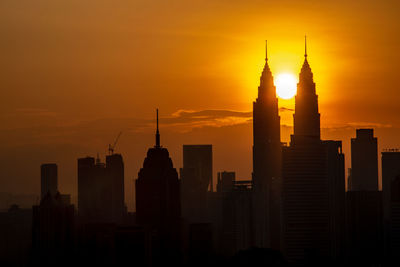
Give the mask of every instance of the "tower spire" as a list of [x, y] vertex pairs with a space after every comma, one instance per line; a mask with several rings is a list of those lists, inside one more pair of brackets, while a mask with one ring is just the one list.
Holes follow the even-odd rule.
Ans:
[[268, 52], [267, 39], [266, 41], [266, 55], [265, 60], [268, 61]]
[[307, 57], [307, 37], [305, 34], [305, 54], [304, 55], [306, 59]]
[[154, 147], [159, 148], [160, 146], [160, 141], [159, 126], [158, 107], [156, 110], [156, 146]]

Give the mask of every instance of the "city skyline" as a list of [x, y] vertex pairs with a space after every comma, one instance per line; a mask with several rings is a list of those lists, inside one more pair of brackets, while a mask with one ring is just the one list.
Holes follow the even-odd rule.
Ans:
[[[251, 127], [253, 112], [244, 112], [229, 110], [220, 110], [216, 109], [212, 110], [195, 111], [191, 110], [180, 110], [168, 116], [161, 117], [160, 125], [167, 137], [164, 141], [172, 151], [173, 159], [179, 163], [178, 167], [182, 167], [182, 159], [179, 151], [184, 146], [191, 143], [200, 144], [213, 143], [212, 141], [196, 142], [191, 140], [212, 140], [213, 138], [209, 136], [205, 137], [200, 135], [203, 129], [211, 128], [214, 132], [218, 132], [219, 128], [240, 128]], [[350, 153], [345, 153], [350, 151], [350, 138], [354, 137], [354, 130], [357, 128], [373, 128], [378, 131], [385, 129], [390, 129], [393, 127], [383, 125], [382, 127], [367, 123], [365, 124], [349, 124], [348, 127], [339, 127], [340, 130], [328, 128], [321, 128], [321, 136], [325, 139], [335, 139], [342, 140], [344, 144], [349, 143], [343, 147], [344, 155], [349, 155], [346, 159], [346, 169], [350, 167]], [[125, 142], [120, 143], [119, 139], [122, 132], [125, 135], [132, 135], [132, 132], [141, 135], [145, 140], [150, 138], [145, 136], [154, 130], [154, 119], [141, 119], [137, 126], [121, 132], [117, 136], [117, 145], [116, 152], [123, 154]], [[214, 176], [221, 171], [234, 171], [239, 174], [239, 180], [245, 180], [251, 177], [252, 167], [252, 158], [246, 158], [250, 163], [250, 167], [247, 166], [243, 168], [230, 162], [224, 166], [230, 166], [226, 168], [218, 168], [222, 165], [217, 163], [213, 171]], [[135, 178], [138, 170], [132, 170], [131, 165], [126, 166], [129, 171], [127, 171], [128, 175], [125, 176], [125, 187], [127, 188], [125, 197], [129, 210], [134, 210], [134, 195], [131, 191], [136, 189], [130, 185]], [[293, 133], [293, 125], [288, 125], [281, 121], [280, 125], [281, 137], [281, 141], [288, 144], [290, 140], [289, 136]], [[284, 99], [280, 97], [278, 92], [279, 88], [276, 89], [278, 107], [280, 116], [285, 116], [284, 113], [293, 113], [293, 110], [279, 104], [280, 102], [287, 103], [287, 101], [294, 101], [295, 97], [288, 99]], [[182, 136], [189, 135], [186, 143], [175, 141], [171, 144], [168, 138], [177, 133]], [[379, 143], [380, 147], [377, 152], [381, 152], [385, 149], [397, 147], [389, 144], [384, 138], [380, 138], [378, 133], [378, 139], [382, 139], [384, 146]], [[109, 153], [109, 144], [108, 149], [104, 149], [103, 152], [98, 150], [88, 149], [104, 158]], [[66, 191], [71, 192], [73, 203], [77, 202], [76, 196], [77, 190], [73, 186], [63, 187], [66, 188], [72, 188], [72, 191], [67, 189]], [[304, 55], [307, 59], [307, 44], [303, 44], [303, 50], [306, 50]], [[340, 138], [348, 135], [342, 132], [352, 132], [350, 137], [342, 139]], [[381, 170], [379, 172], [379, 187], [381, 190]], [[87, 155], [92, 155], [88, 152], [83, 152], [80, 156]], [[242, 158], [236, 157], [235, 161], [242, 161]], [[132, 164], [134, 165], [140, 165], [140, 158], [139, 161]], [[55, 160], [49, 160], [43, 162], [56, 162]], [[233, 144], [225, 140], [226, 145]], [[274, 77], [272, 77], [272, 81], [276, 86]], [[15, 191], [16, 194], [27, 193]], [[270, 57], [272, 52], [266, 52]], [[320, 123], [323, 125], [323, 115]], [[133, 171], [133, 177], [128, 176]], [[222, 121], [223, 126], [217, 125]], [[31, 191], [30, 194], [35, 194], [35, 191]], [[214, 181], [214, 189], [216, 186], [216, 181]], [[378, 161], [379, 169], [380, 170], [380, 161]], [[200, 125], [206, 122], [206, 126]], [[239, 129], [242, 133], [245, 129]], [[222, 151], [216, 150], [217, 154]], [[249, 175], [242, 174], [249, 172]], [[318, 84], [317, 93], [320, 86]], [[195, 132], [200, 130], [200, 134]], [[223, 134], [220, 130], [218, 134]], [[115, 135], [110, 137], [115, 139]], [[61, 166], [62, 162], [57, 162]], [[252, 135], [251, 128], [249, 133]], [[119, 129], [123, 128], [122, 124]], [[273, 74], [273, 70], [269, 70]], [[381, 135], [385, 136], [385, 132]], [[193, 134], [195, 137], [189, 136]], [[113, 140], [109, 140], [111, 144]], [[144, 148], [147, 144], [143, 144]], [[50, 154], [47, 158], [51, 158]], [[67, 182], [71, 183], [71, 179]], [[243, 169], [247, 170], [244, 173]], [[72, 180], [76, 179], [73, 176]], [[72, 181], [73, 185], [76, 182]], [[240, 121], [238, 124], [236, 120]]]
[[[214, 178], [219, 171], [236, 171], [238, 179], [250, 179], [252, 170], [252, 101], [256, 98], [260, 72], [264, 66], [265, 50], [265, 39], [268, 39], [269, 63], [274, 78], [283, 73], [289, 73], [298, 78], [304, 52], [304, 34], [308, 36], [309, 61], [315, 74], [321, 117], [321, 135], [323, 139], [342, 140], [347, 170], [350, 166], [350, 139], [355, 137], [355, 128], [374, 128], [375, 136], [379, 139], [378, 150], [400, 147], [400, 126], [398, 98], [397, 63], [399, 59], [400, 38], [396, 12], [400, 7], [398, 1], [307, 1], [302, 3], [292, 0], [287, 0], [282, 3], [263, 1], [227, 1], [195, 0], [190, 3], [180, 0], [169, 2], [122, 1], [117, 5], [109, 1], [97, 2], [90, 0], [84, 2], [41, 0], [37, 6], [25, 1], [18, 2], [5, 0], [0, 10], [5, 25], [0, 30], [3, 41], [0, 45], [2, 53], [1, 64], [2, 95], [0, 137], [5, 141], [0, 144], [2, 173], [0, 180], [2, 191], [40, 196], [40, 186], [37, 179], [40, 175], [39, 165], [46, 162], [56, 162], [59, 167], [59, 187], [66, 192], [71, 192], [75, 201], [77, 191], [76, 158], [98, 154], [104, 159], [108, 144], [113, 142], [119, 132], [123, 132], [116, 149], [126, 160], [125, 184], [129, 210], [134, 208], [134, 180], [142, 163], [142, 156], [152, 142], [154, 108], [160, 108], [164, 141], [177, 168], [184, 166], [181, 150], [183, 144], [214, 144]], [[292, 129], [293, 99], [287, 100], [279, 99], [282, 141], [289, 142]]]
[[400, 58], [400, 0], [303, 0], [190, 0], [100, 0], [3, 0], [0, 4], [0, 82], [1, 88], [0, 127], [0, 266], [193, 266], [366, 267], [399, 266], [400, 238], [400, 88], [398, 69]]

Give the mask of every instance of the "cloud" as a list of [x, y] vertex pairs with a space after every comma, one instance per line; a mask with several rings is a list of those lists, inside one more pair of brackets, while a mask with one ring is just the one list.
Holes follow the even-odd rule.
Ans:
[[162, 123], [171, 126], [177, 127], [185, 131], [195, 128], [203, 127], [207, 126], [216, 127], [230, 126], [240, 124], [244, 124], [248, 123], [252, 121], [252, 112], [246, 112], [227, 110], [202, 110], [198, 111], [188, 110], [178, 110], [169, 117], [162, 118]]
[[29, 116], [46, 117], [54, 117], [58, 115], [57, 113], [46, 109], [34, 108], [20, 108], [15, 110], [16, 114], [21, 115]]
[[[146, 134], [154, 130], [155, 126], [155, 118], [117, 117], [94, 119], [79, 120], [49, 111], [42, 109], [20, 109], [15, 111], [16, 114], [20, 114], [18, 118], [12, 118], [13, 125], [10, 125], [6, 128], [1, 129], [0, 136], [3, 140], [8, 140], [5, 145], [40, 144], [72, 144], [79, 142], [90, 143], [102, 139], [112, 139], [120, 130], [127, 134]], [[239, 125], [249, 125], [252, 121], [252, 111], [239, 111], [222, 109], [189, 110], [181, 109], [168, 115], [160, 117], [160, 127], [164, 130], [171, 132], [182, 133], [187, 133], [205, 127], [218, 128]], [[372, 122], [350, 122], [343, 124], [331, 124], [322, 126], [322, 130], [331, 132], [353, 130], [357, 128], [392, 128], [392, 124], [384, 124]], [[281, 124], [281, 129], [284, 133], [293, 131], [292, 125], [285, 125]], [[280, 107], [280, 111], [287, 112], [293, 112], [292, 108]]]
[[211, 117], [215, 118], [220, 117], [252, 117], [252, 112], [230, 111], [232, 110], [203, 110], [199, 111], [187, 110], [179, 110], [171, 115], [174, 117], [190, 117], [194, 118], [195, 117], [199, 118], [204, 117]]
[[[72, 144], [80, 142], [89, 144], [97, 140], [113, 138], [120, 130], [127, 134], [140, 134], [147, 133], [155, 129], [155, 118], [115, 117], [108, 118], [79, 120], [64, 117], [45, 110], [25, 109], [19, 111], [23, 115], [16, 120], [14, 125], [4, 128], [0, 132], [0, 137], [3, 140], [8, 140], [6, 146], [17, 146], [25, 144]], [[252, 112], [246, 112], [227, 110], [179, 110], [165, 117], [160, 117], [160, 127], [165, 130], [182, 133], [189, 132], [195, 129], [206, 127], [222, 127], [243, 124], [249, 124], [252, 120]], [[52, 117], [50, 119], [43, 120], [40, 115]], [[37, 114], [38, 117], [32, 118], [31, 114]], [[26, 116], [30, 118], [28, 122], [25, 118]]]
[[279, 110], [281, 112], [286, 112], [286, 111], [290, 112], [294, 112], [295, 110], [290, 108], [282, 107], [280, 107]]
[[355, 128], [391, 128], [394, 127], [390, 124], [386, 124], [370, 122], [350, 122], [346, 124], [348, 125]]
[[333, 124], [322, 127], [322, 129], [329, 130], [327, 131], [347, 130], [353, 130], [363, 128], [369, 128], [378, 129], [387, 128], [391, 128], [395, 127], [391, 124], [386, 124], [371, 122], [347, 122], [349, 123], [341, 124]]

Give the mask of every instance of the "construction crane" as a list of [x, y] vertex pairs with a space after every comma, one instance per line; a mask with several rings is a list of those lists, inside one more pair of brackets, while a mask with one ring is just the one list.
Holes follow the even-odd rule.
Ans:
[[110, 143], [108, 149], [110, 155], [114, 154], [114, 150], [119, 139], [122, 133], [123, 132], [119, 132], [119, 133], [112, 146]]

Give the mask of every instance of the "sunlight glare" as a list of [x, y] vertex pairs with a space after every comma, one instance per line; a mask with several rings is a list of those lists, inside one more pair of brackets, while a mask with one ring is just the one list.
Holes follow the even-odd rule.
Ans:
[[275, 80], [276, 92], [279, 97], [283, 99], [288, 99], [292, 98], [296, 95], [297, 89], [297, 81], [296, 77], [292, 74], [288, 73], [282, 73], [277, 76]]

